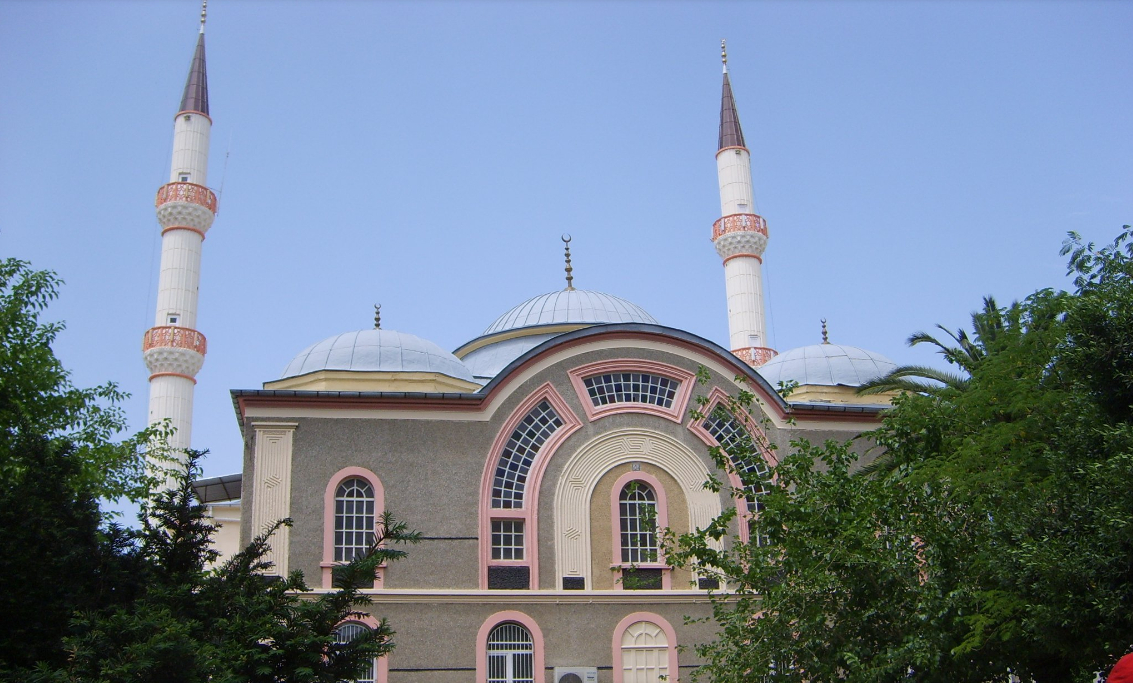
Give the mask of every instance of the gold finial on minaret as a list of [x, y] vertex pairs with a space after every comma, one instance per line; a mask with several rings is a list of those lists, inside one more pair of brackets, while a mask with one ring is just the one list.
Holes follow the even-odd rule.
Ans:
[[726, 40], [721, 40], [721, 55], [723, 66], [724, 72], [727, 72], [727, 61], [726, 44]]
[[571, 260], [569, 243], [571, 242], [572, 237], [569, 234], [561, 236], [561, 238], [565, 246], [565, 253], [566, 267], [565, 265], [567, 287], [565, 291], [572, 291], [575, 289], [572, 283], [573, 281]]
[[374, 304], [374, 329], [380, 329], [380, 316], [381, 304]]
[[828, 332], [826, 319], [821, 319], [823, 344], [829, 344]]
[[207, 0], [202, 0], [202, 6], [200, 24], [200, 32], [204, 34], [204, 31], [207, 13]]

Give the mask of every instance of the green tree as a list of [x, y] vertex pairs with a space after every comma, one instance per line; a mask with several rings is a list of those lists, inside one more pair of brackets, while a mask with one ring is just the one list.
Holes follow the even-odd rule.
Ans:
[[81, 614], [74, 622], [74, 634], [65, 641], [70, 655], [67, 666], [57, 669], [45, 667], [38, 673], [42, 681], [193, 682], [336, 682], [357, 677], [374, 659], [392, 649], [392, 629], [384, 622], [347, 643], [338, 643], [337, 629], [342, 622], [360, 614], [359, 608], [371, 601], [359, 588], [372, 582], [377, 565], [405, 556], [398, 544], [415, 542], [419, 537], [387, 513], [382, 517], [376, 542], [368, 553], [339, 568], [335, 578], [336, 591], [312, 596], [299, 571], [282, 578], [269, 575], [271, 565], [264, 560], [273, 529], [255, 539], [248, 547], [213, 572], [204, 568], [217, 557], [209, 544], [213, 529], [191, 487], [201, 453], [191, 452], [187, 467], [175, 476], [175, 488], [161, 493], [142, 515], [141, 550], [147, 574], [140, 597], [133, 603]]
[[789, 680], [936, 681], [1000, 681], [1010, 672], [1032, 681], [1091, 681], [1133, 645], [1133, 425], [1130, 420], [1133, 284], [1128, 227], [1111, 246], [1098, 250], [1072, 236], [1065, 248], [1077, 277], [1073, 294], [1042, 290], [1002, 310], [990, 298], [974, 317], [974, 332], [951, 335], [957, 346], [945, 357], [959, 370], [963, 383], [930, 384], [901, 395], [871, 437], [885, 452], [889, 465], [869, 473], [844, 444], [797, 442], [771, 473], [779, 485], [766, 494], [751, 537], [768, 543], [743, 543], [732, 537], [725, 550], [714, 550], [709, 540], [728, 536], [726, 517], [703, 533], [676, 539], [670, 556], [717, 573], [728, 585], [713, 606], [721, 637], [700, 648], [709, 663], [703, 672], [715, 681]]

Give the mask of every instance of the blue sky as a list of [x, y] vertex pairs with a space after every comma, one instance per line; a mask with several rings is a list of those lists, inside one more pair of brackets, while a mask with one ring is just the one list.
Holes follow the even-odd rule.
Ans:
[[[228, 392], [274, 379], [297, 351], [327, 336], [371, 326], [372, 303], [383, 303], [383, 327], [417, 334], [453, 350], [524, 298], [563, 287], [561, 233], [572, 233], [576, 285], [630, 298], [664, 323], [727, 344], [723, 270], [708, 238], [719, 208], [714, 162], [720, 91], [719, 40], [727, 37], [733, 86], [752, 159], [757, 205], [772, 231], [765, 266], [772, 340], [780, 351], [820, 341], [819, 319], [828, 318], [832, 341], [864, 347], [901, 362], [936, 362], [929, 352], [905, 348], [908, 334], [941, 323], [956, 329], [989, 293], [1006, 303], [1041, 287], [1067, 287], [1059, 247], [1068, 229], [1103, 243], [1133, 219], [1133, 53], [1129, 49], [1133, 3], [1122, 2], [406, 3], [213, 0], [209, 8], [207, 45], [213, 136], [210, 183], [221, 194], [220, 213], [204, 245], [199, 324], [211, 347], [196, 391], [194, 446], [211, 449], [207, 476], [239, 471], [242, 445]], [[153, 319], [160, 241], [153, 196], [168, 177], [173, 122], [196, 37], [199, 5], [191, 0], [113, 2], [5, 1], [0, 9], [0, 252], [58, 272], [68, 283], [46, 317], [68, 323], [56, 349], [81, 386], [113, 379], [134, 395], [126, 405], [133, 427], [143, 427], [148, 389], [139, 341]]]

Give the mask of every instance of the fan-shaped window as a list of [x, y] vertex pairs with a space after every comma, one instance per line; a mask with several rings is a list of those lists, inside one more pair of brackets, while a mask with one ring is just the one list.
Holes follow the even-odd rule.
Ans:
[[628, 626], [623, 633], [621, 641], [621, 663], [622, 683], [657, 683], [667, 681], [669, 676], [669, 643], [664, 630], [655, 624], [647, 621], [638, 621]]
[[758, 511], [763, 506], [759, 498], [768, 491], [766, 484], [769, 476], [769, 469], [763, 459], [759, 456], [754, 442], [749, 431], [732, 415], [718, 406], [704, 422], [705, 429], [728, 455], [733, 466], [744, 485], [745, 496], [749, 512]]
[[336, 490], [334, 524], [334, 561], [339, 562], [350, 562], [355, 556], [365, 554], [375, 542], [375, 499], [374, 490], [370, 483], [360, 478], [355, 477], [343, 481]]
[[680, 385], [678, 381], [658, 375], [636, 372], [609, 373], [586, 378], [583, 381], [594, 408], [617, 403], [641, 403], [654, 405], [666, 408], [671, 408]]
[[509, 438], [498, 461], [493, 481], [491, 504], [493, 508], [522, 508], [527, 478], [540, 449], [551, 435], [565, 423], [545, 400], [537, 404], [520, 422]]
[[658, 562], [657, 527], [657, 505], [656, 496], [652, 488], [640, 481], [630, 481], [622, 490], [619, 496], [619, 508], [621, 547], [621, 562], [634, 564]]
[[[335, 642], [341, 644], [349, 643], [356, 638], [364, 634], [368, 633], [370, 629], [365, 625], [354, 622], [348, 622], [338, 627], [335, 632]], [[371, 661], [369, 665], [361, 677], [352, 679], [352, 683], [376, 683], [377, 678], [376, 673], [376, 661]]]
[[495, 627], [487, 638], [487, 683], [534, 683], [535, 678], [534, 663], [534, 642], [529, 631], [518, 623], [506, 622]]

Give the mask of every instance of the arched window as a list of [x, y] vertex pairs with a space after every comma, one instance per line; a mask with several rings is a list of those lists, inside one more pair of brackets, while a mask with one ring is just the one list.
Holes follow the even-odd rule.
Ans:
[[661, 627], [648, 621], [638, 621], [629, 625], [622, 634], [620, 647], [621, 651], [621, 683], [661, 683], [669, 680], [670, 675], [669, 646], [667, 635]]
[[675, 680], [678, 676], [677, 637], [675, 631], [669, 622], [659, 615], [646, 612], [635, 612], [624, 617], [614, 631], [612, 640], [613, 652], [613, 683], [657, 683]]
[[[769, 468], [762, 458], [758, 455], [756, 446], [750, 433], [736, 418], [721, 407], [716, 407], [704, 422], [704, 428], [728, 455], [733, 467], [743, 483], [744, 494], [749, 512], [756, 512], [762, 507], [761, 496], [767, 493], [767, 483], [769, 476]], [[749, 454], [745, 457], [740, 455], [741, 451]]]
[[[323, 544], [321, 567], [322, 571], [322, 587], [332, 588], [334, 567], [348, 562], [370, 549], [376, 540], [377, 525], [381, 513], [384, 509], [384, 490], [381, 480], [371, 471], [362, 467], [350, 466], [336, 472], [328, 481], [324, 493]], [[385, 565], [376, 568], [374, 588], [381, 588], [384, 580]]]
[[497, 509], [522, 508], [527, 480], [537, 455], [550, 436], [565, 423], [545, 399], [525, 415], [511, 434], [498, 460], [493, 480], [491, 506]]
[[[363, 624], [355, 622], [346, 622], [338, 627], [335, 631], [335, 642], [341, 644], [348, 643], [354, 639], [370, 631], [369, 627]], [[352, 679], [352, 683], [376, 683], [377, 679], [377, 671], [376, 660], [373, 660], [360, 678]]]
[[621, 563], [632, 564], [658, 563], [657, 522], [658, 512], [656, 494], [650, 486], [642, 481], [635, 480], [629, 482], [623, 487], [619, 496], [619, 515], [621, 558]]
[[334, 562], [349, 562], [359, 555], [366, 553], [375, 542], [375, 501], [374, 488], [365, 479], [355, 477], [344, 480], [338, 487], [335, 496], [334, 535]]
[[535, 673], [534, 641], [529, 631], [522, 625], [512, 622], [506, 622], [500, 624], [493, 629], [487, 638], [486, 653], [487, 683], [534, 683]]

